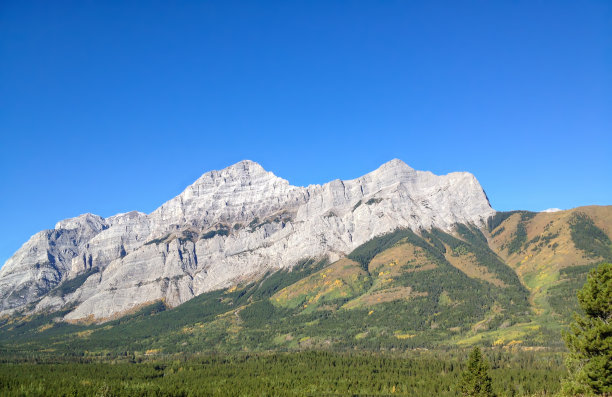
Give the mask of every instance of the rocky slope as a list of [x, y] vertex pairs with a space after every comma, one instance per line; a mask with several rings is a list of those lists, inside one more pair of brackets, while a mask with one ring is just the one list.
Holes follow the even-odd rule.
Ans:
[[327, 257], [333, 262], [374, 237], [398, 228], [451, 230], [456, 223], [481, 226], [494, 213], [478, 181], [470, 173], [453, 173], [442, 176], [415, 170], [399, 160], [392, 160], [365, 176], [349, 181], [336, 180], [321, 186], [295, 187], [251, 161], [243, 161], [220, 171], [207, 172], [179, 195], [149, 214], [134, 212], [104, 218], [89, 214], [59, 222], [54, 229], [37, 233], [0, 269], [0, 312], [55, 310], [68, 307], [74, 309], [64, 317], [68, 320], [103, 320], [124, 314], [153, 301], [162, 299], [169, 306], [176, 306], [204, 292], [231, 286], [241, 281], [257, 277], [272, 269], [292, 267], [302, 259]]

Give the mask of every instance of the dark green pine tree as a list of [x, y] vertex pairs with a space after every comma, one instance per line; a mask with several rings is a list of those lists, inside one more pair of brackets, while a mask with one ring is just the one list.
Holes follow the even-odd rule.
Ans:
[[570, 327], [570, 331], [563, 336], [570, 353], [566, 361], [568, 367], [569, 375], [563, 385], [563, 391], [567, 394], [573, 395], [582, 394], [588, 395], [595, 394], [604, 394], [608, 395], [612, 393], [612, 264], [602, 264], [590, 272], [587, 282], [577, 295], [580, 306], [584, 312], [584, 316], [574, 315], [574, 321]]
[[466, 370], [463, 373], [459, 383], [458, 388], [462, 396], [472, 396], [493, 397], [495, 395], [492, 389], [492, 380], [489, 374], [489, 367], [479, 348], [475, 347], [470, 354], [469, 357]]

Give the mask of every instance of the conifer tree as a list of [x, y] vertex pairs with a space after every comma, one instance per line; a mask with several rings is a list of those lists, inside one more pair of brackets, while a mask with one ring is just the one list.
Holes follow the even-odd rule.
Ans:
[[466, 370], [463, 373], [458, 388], [462, 396], [494, 397], [495, 395], [492, 389], [492, 380], [489, 374], [489, 367], [479, 348], [475, 347], [470, 354], [469, 357]]
[[590, 272], [587, 282], [577, 295], [580, 306], [584, 312], [583, 316], [575, 314], [569, 332], [563, 335], [570, 353], [566, 361], [569, 372], [568, 378], [564, 380], [563, 391], [567, 394], [573, 395], [580, 394], [604, 394], [608, 395], [612, 393], [612, 264], [603, 264]]

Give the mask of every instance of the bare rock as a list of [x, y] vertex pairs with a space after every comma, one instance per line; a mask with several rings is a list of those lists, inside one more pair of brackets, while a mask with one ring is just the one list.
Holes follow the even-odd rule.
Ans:
[[[270, 270], [291, 267], [304, 258], [340, 258], [371, 238], [398, 228], [425, 229], [438, 228], [449, 230], [457, 223], [481, 225], [494, 211], [476, 178], [470, 173], [453, 173], [442, 176], [415, 170], [399, 160], [392, 160], [369, 174], [349, 181], [335, 180], [326, 184], [297, 188], [251, 161], [242, 161], [225, 169], [206, 173], [176, 197], [165, 203], [149, 215], [137, 212], [116, 215], [105, 219], [89, 214], [59, 222], [55, 229], [35, 234], [0, 270], [0, 313], [9, 313], [15, 310], [57, 310], [68, 305], [76, 307], [65, 318], [75, 320], [91, 317], [102, 320], [114, 317], [147, 303], [161, 299], [171, 306], [176, 306], [204, 292], [225, 287], [256, 278]], [[69, 282], [70, 288], [61, 287]]]

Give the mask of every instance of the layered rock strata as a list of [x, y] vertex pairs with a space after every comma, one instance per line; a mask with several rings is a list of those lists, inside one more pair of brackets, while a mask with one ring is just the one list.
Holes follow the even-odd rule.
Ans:
[[328, 256], [330, 260], [339, 258], [375, 236], [398, 228], [451, 230], [455, 223], [480, 225], [494, 213], [481, 186], [471, 173], [459, 172], [441, 176], [413, 169], [400, 160], [392, 160], [374, 171], [354, 180], [335, 180], [326, 184], [297, 187], [267, 171], [253, 161], [243, 161], [222, 170], [206, 173], [179, 195], [149, 214], [133, 212], [105, 218], [88, 214], [59, 222], [54, 229], [37, 233], [14, 254], [0, 270], [0, 313], [8, 314], [16, 310], [37, 311], [71, 308], [65, 320], [93, 319], [102, 320], [123, 314], [146, 303], [161, 299], [171, 306], [176, 306], [204, 292], [229, 286], [258, 277], [270, 270], [291, 267], [302, 259]]

